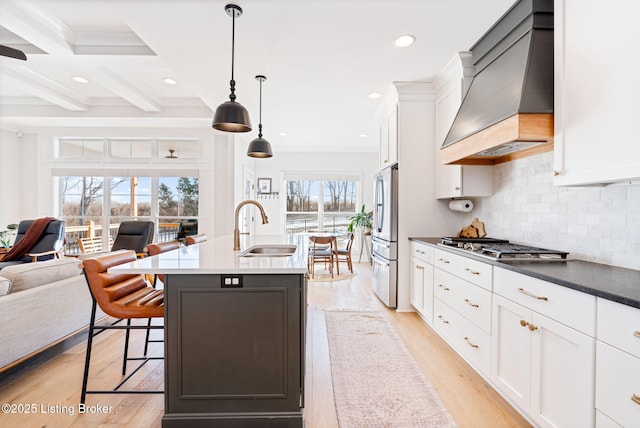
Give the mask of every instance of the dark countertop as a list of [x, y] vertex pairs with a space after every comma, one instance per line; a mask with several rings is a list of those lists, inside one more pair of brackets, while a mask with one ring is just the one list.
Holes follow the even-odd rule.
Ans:
[[490, 260], [446, 246], [438, 245], [440, 238], [409, 238], [410, 240], [435, 246], [439, 249], [470, 258], [509, 270], [563, 286], [640, 309], [640, 271], [579, 260], [568, 260], [564, 262], [531, 262], [527, 261], [509, 262], [502, 262]]

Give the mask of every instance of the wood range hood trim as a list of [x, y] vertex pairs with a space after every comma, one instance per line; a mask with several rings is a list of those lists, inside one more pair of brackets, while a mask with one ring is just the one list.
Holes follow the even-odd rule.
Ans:
[[[553, 134], [554, 126], [553, 113], [519, 113], [467, 137], [454, 144], [441, 148], [441, 163], [446, 164], [473, 165], [493, 165], [536, 154], [553, 150]], [[498, 147], [505, 144], [517, 142], [538, 143], [531, 147], [500, 155], [480, 155], [478, 154]]]

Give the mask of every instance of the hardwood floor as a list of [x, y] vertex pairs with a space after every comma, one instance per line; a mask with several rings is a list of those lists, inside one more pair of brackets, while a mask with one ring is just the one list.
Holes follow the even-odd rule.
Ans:
[[[373, 294], [370, 287], [371, 271], [369, 263], [354, 263], [356, 275], [349, 280], [330, 282], [309, 282], [307, 333], [306, 390], [304, 416], [306, 428], [329, 428], [338, 427], [333, 398], [331, 371], [324, 318], [324, 309], [346, 308], [351, 309], [367, 308], [382, 309], [437, 391], [460, 427], [526, 427], [531, 426], [514, 410], [443, 341], [414, 313], [399, 313], [385, 308]], [[48, 353], [48, 358], [39, 358], [0, 376], [0, 403], [10, 403], [24, 412], [13, 414], [0, 412], [0, 427], [160, 427], [164, 404], [163, 395], [143, 394], [91, 395], [86, 399], [91, 411], [79, 415], [78, 408], [86, 341], [82, 340], [56, 354]], [[110, 331], [96, 337], [89, 388], [107, 388], [118, 382], [121, 362], [123, 338], [122, 332]], [[163, 362], [150, 362], [132, 382], [142, 388], [161, 388], [163, 380]], [[141, 351], [143, 342], [143, 332], [133, 332], [132, 352]], [[156, 355], [161, 351], [161, 344], [152, 344]], [[35, 411], [24, 414], [25, 405]]]

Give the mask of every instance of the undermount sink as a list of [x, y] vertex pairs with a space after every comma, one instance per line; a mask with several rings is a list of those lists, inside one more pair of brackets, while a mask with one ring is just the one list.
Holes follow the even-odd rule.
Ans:
[[295, 253], [297, 247], [295, 245], [277, 244], [266, 244], [264, 245], [255, 245], [240, 253], [238, 256], [243, 257], [281, 257], [290, 256]]

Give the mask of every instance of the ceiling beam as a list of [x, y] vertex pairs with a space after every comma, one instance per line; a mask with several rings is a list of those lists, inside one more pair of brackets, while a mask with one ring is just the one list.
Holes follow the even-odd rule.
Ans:
[[162, 108], [160, 104], [151, 93], [150, 89], [143, 90], [144, 86], [143, 82], [137, 81], [135, 77], [126, 73], [122, 70], [115, 70], [114, 68], [104, 67], [99, 70], [100, 78], [100, 84], [142, 110], [148, 112], [160, 112]]
[[7, 0], [0, 3], [0, 24], [17, 35], [51, 55], [55, 54], [72, 55], [73, 53], [72, 44], [67, 40], [70, 30], [63, 24], [54, 20], [43, 13], [27, 1], [23, 0], [18, 1], [12, 0]]
[[51, 80], [25, 67], [14, 68], [2, 67], [2, 84], [8, 86], [12, 85], [31, 95], [42, 99], [71, 111], [85, 111], [89, 109], [85, 98]]

